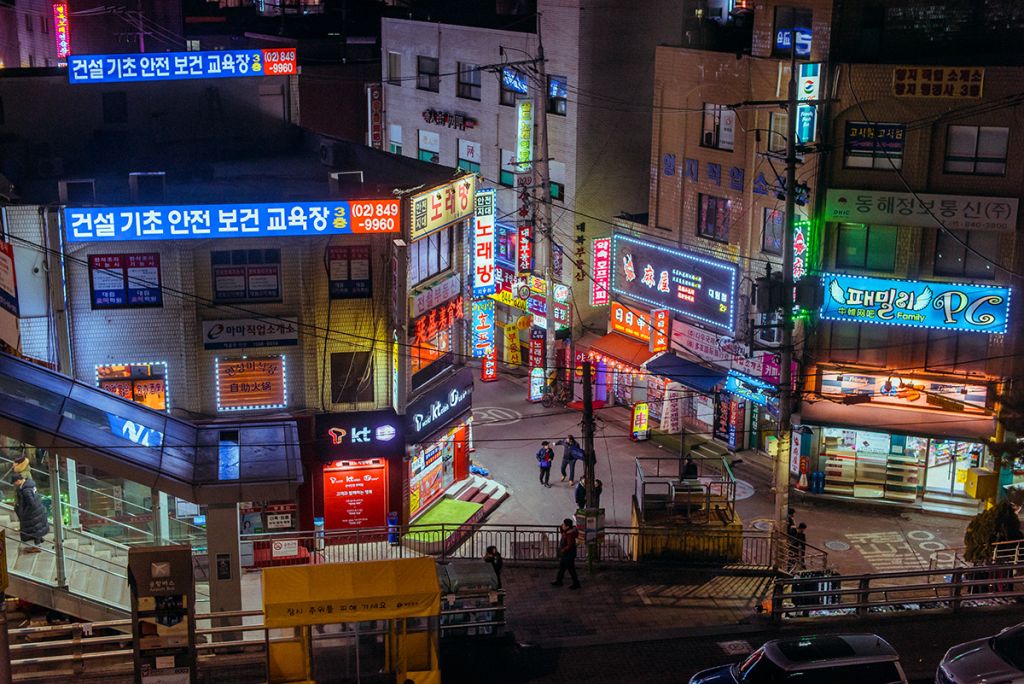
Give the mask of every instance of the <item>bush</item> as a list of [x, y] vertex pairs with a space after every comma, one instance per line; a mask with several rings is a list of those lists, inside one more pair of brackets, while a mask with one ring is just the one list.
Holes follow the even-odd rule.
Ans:
[[965, 549], [964, 556], [967, 561], [974, 563], [983, 563], [992, 559], [991, 545], [996, 542], [1019, 540], [1024, 536], [1021, 530], [1021, 523], [1011, 504], [1007, 501], [1003, 501], [995, 506], [975, 516], [969, 524], [966, 531], [964, 541]]

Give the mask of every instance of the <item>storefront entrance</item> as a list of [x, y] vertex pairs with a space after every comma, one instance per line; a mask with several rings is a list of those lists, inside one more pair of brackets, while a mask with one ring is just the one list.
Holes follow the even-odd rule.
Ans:
[[982, 459], [982, 448], [980, 444], [961, 441], [932, 439], [929, 446], [925, 482], [925, 492], [931, 492], [964, 496], [968, 470], [973, 467], [978, 467]]

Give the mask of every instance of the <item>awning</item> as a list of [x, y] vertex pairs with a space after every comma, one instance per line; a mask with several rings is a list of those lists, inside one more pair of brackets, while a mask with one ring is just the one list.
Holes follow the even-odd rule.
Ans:
[[670, 352], [664, 352], [644, 363], [644, 369], [650, 374], [664, 377], [705, 394], [714, 393], [715, 387], [726, 379], [726, 372], [709, 368], [697, 363], [686, 360]]
[[396, 618], [437, 616], [440, 612], [440, 590], [435, 561], [432, 557], [418, 557], [394, 560], [273, 567], [263, 569], [264, 624], [269, 628], [377, 620]]
[[586, 339], [581, 340], [580, 345], [588, 348], [593, 351], [618, 360], [639, 369], [653, 355], [649, 350], [647, 345], [615, 333], [609, 333], [601, 337], [594, 339], [588, 343]]
[[889, 407], [873, 406], [868, 403], [863, 404], [847, 405], [826, 400], [819, 400], [812, 403], [805, 400], [800, 411], [801, 422], [807, 424], [818, 424], [911, 435], [956, 438], [986, 441], [995, 434], [995, 420], [992, 416], [977, 414], [905, 409]]

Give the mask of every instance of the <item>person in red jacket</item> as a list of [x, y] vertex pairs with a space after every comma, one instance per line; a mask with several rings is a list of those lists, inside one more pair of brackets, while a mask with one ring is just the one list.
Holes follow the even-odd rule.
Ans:
[[559, 566], [556, 580], [552, 582], [552, 586], [563, 586], [563, 578], [567, 571], [572, 579], [571, 590], [578, 590], [581, 586], [575, 567], [575, 561], [577, 553], [577, 546], [578, 530], [571, 518], [566, 518], [560, 527], [561, 537], [559, 549]]

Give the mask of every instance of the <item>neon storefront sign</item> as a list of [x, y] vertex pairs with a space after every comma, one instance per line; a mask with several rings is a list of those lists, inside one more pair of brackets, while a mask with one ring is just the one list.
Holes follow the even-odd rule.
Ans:
[[240, 77], [292, 75], [296, 73], [296, 52], [294, 48], [278, 49], [250, 49], [138, 54], [90, 55], [68, 55], [68, 76], [70, 84], [137, 82]]

